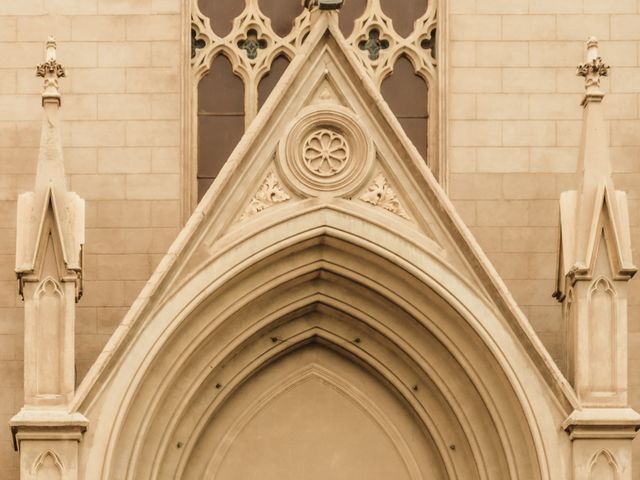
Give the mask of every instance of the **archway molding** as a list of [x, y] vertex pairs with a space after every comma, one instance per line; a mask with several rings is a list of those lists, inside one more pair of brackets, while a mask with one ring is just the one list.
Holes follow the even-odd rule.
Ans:
[[[567, 446], [556, 427], [566, 413], [533, 366], [524, 349], [490, 301], [440, 258], [441, 249], [427, 242], [418, 245], [406, 229], [395, 229], [392, 222], [368, 221], [341, 205], [301, 209], [299, 205], [288, 214], [267, 215], [228, 235], [236, 239], [232, 248], [222, 249], [162, 295], [162, 300], [138, 320], [138, 328], [128, 332], [126, 344], [101, 373], [104, 383], [96, 383], [79, 407], [90, 418], [101, 418], [88, 433], [89, 443], [105, 446], [103, 450], [92, 448], [83, 460], [90, 478], [153, 478], [172, 461], [178, 469], [194, 444], [179, 438], [198, 438], [197, 425], [185, 434], [178, 429], [183, 413], [203, 404], [201, 393], [219, 390], [219, 405], [246, 381], [282, 355], [287, 346], [321, 342], [369, 370], [399, 396], [417, 417], [426, 408], [415, 399], [423, 390], [443, 399], [440, 417], [457, 438], [453, 443], [438, 436], [435, 424], [422, 417], [425, 432], [432, 437], [450, 478], [537, 478], [555, 478], [551, 472], [559, 467], [548, 453]], [[216, 370], [241, 357], [243, 350], [256, 353], [237, 374], [235, 387]], [[454, 451], [459, 459], [466, 449], [477, 473], [455, 473], [466, 465], [451, 459]], [[277, 330], [307, 323], [315, 317], [313, 326], [278, 335]], [[217, 404], [213, 403], [198, 425], [211, 423]], [[390, 371], [411, 371], [395, 381]], [[465, 379], [455, 392], [451, 378]], [[167, 421], [165, 411], [171, 411], [178, 422]], [[395, 353], [383, 362], [385, 349]], [[331, 323], [335, 328], [320, 328], [321, 323]]]

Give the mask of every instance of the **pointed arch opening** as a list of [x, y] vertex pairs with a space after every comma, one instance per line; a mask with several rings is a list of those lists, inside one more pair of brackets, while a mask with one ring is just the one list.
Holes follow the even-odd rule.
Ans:
[[[397, 465], [417, 465], [418, 471], [434, 472], [435, 478], [467, 479], [512, 478], [550, 478], [536, 423], [520, 390], [527, 374], [516, 380], [504, 355], [505, 344], [497, 348], [483, 331], [491, 314], [481, 303], [461, 305], [444, 290], [398, 259], [391, 261], [383, 247], [342, 229], [326, 210], [293, 231], [290, 224], [250, 234], [236, 246], [247, 254], [223, 275], [224, 254], [191, 274], [138, 333], [115, 364], [98, 397], [88, 396], [81, 410], [102, 419], [97, 429], [87, 432], [89, 443], [109, 439], [107, 452], [90, 452], [85, 465], [101, 465], [102, 470], [87, 472], [97, 478], [151, 478], [206, 474], [213, 469], [225, 469], [225, 461], [243, 451], [242, 442], [229, 454], [218, 453], [216, 468], [208, 464], [212, 450], [235, 437], [230, 426], [253, 417], [239, 406], [248, 398], [261, 398], [295, 372], [286, 368], [316, 365], [353, 386], [373, 385], [364, 396], [374, 403], [382, 398], [392, 399], [384, 409], [410, 420], [391, 450], [398, 452], [417, 437], [423, 457], [416, 453], [394, 456]], [[274, 408], [270, 429], [287, 431], [286, 413], [293, 400]], [[264, 249], [263, 235], [284, 239]], [[381, 444], [392, 440], [377, 426]], [[399, 419], [374, 423], [400, 425]], [[290, 234], [279, 237], [278, 228], [286, 229]], [[349, 225], [354, 220], [337, 213]], [[268, 458], [278, 458], [278, 449]]]
[[619, 480], [619, 473], [620, 473], [618, 465], [613, 454], [605, 449], [603, 449], [594, 454], [589, 465], [589, 480]]

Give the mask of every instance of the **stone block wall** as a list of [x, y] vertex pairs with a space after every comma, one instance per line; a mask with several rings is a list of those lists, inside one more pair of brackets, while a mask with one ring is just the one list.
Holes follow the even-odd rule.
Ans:
[[[640, 32], [640, 1], [630, 0], [449, 0], [449, 146], [450, 196], [525, 312], [544, 343], [562, 370], [566, 369], [565, 329], [559, 304], [553, 298], [558, 241], [559, 196], [562, 191], [576, 189], [578, 179], [576, 173], [582, 114], [581, 101], [584, 90], [584, 79], [576, 76], [576, 66], [583, 61], [586, 38], [596, 36], [600, 41], [600, 53], [611, 68], [609, 78], [603, 81], [606, 115], [610, 125], [610, 149], [616, 187], [628, 193], [635, 263], [640, 263]], [[640, 281], [636, 278], [630, 284], [629, 304], [630, 402], [640, 410]], [[634, 471], [640, 473], [640, 440], [635, 440]]]
[[[181, 111], [182, 29], [183, 0], [0, 0], [0, 169], [0, 425], [5, 425], [22, 403], [22, 312], [14, 273], [16, 194], [32, 189], [40, 126], [40, 81], [33, 67], [43, 59], [46, 36], [53, 33], [59, 42], [58, 59], [67, 68], [68, 78], [62, 80], [65, 158], [70, 189], [87, 199], [86, 274], [85, 296], [79, 305], [77, 324], [78, 378], [82, 378], [180, 228]], [[585, 39], [591, 34], [600, 38], [601, 53], [612, 68], [604, 89], [616, 186], [629, 194], [636, 264], [640, 262], [640, 13], [639, 0], [448, 0], [448, 110], [450, 195], [560, 367], [565, 368], [564, 328], [559, 306], [553, 298], [558, 235], [558, 199], [560, 192], [577, 187], [576, 169], [581, 123], [581, 100], [584, 80], [575, 76], [575, 66], [583, 60]], [[640, 280], [630, 285], [630, 399], [640, 410]], [[0, 435], [0, 479], [18, 479], [18, 462], [7, 427]], [[640, 445], [637, 441], [634, 469], [640, 472]]]
[[22, 405], [22, 366], [23, 334], [22, 303], [18, 296], [14, 270], [16, 201], [18, 193], [33, 188], [42, 111], [40, 104], [41, 79], [35, 77], [35, 65], [44, 60], [44, 43], [50, 34], [58, 40], [58, 58], [67, 70], [67, 78], [61, 79], [64, 154], [69, 188], [86, 199], [86, 238], [85, 295], [79, 304], [76, 329], [77, 375], [82, 378], [180, 229], [181, 55], [182, 1], [174, 0], [6, 0], [0, 2], [0, 159], [0, 424], [6, 426], [0, 430], [0, 479], [18, 479], [18, 456], [13, 450], [7, 421]]

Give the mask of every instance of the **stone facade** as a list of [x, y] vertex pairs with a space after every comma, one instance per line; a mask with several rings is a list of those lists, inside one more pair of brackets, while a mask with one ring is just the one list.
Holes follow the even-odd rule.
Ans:
[[[190, 42], [188, 2], [177, 0], [13, 0], [0, 2], [0, 187], [0, 420], [6, 424], [23, 406], [23, 306], [15, 279], [17, 194], [33, 190], [40, 141], [42, 80], [34, 75], [34, 65], [42, 61], [44, 40], [54, 34], [58, 42], [58, 56], [68, 72], [62, 81], [61, 131], [68, 188], [86, 200], [86, 233], [83, 270], [84, 295], [77, 307], [75, 323], [77, 379], [83, 378], [186, 221], [183, 205], [185, 142], [185, 99]], [[510, 0], [443, 0], [440, 6], [445, 56], [440, 65], [446, 80], [445, 125], [448, 194], [562, 372], [570, 372], [571, 352], [561, 306], [551, 295], [556, 288], [560, 195], [579, 186], [578, 166], [584, 80], [575, 76], [575, 66], [583, 60], [585, 40], [592, 34], [600, 39], [600, 52], [612, 69], [602, 85], [615, 187], [627, 192], [632, 246], [636, 259], [640, 238], [638, 199], [640, 194], [640, 5], [637, 0], [574, 0], [556, 1]], [[640, 285], [637, 279], [628, 283], [628, 403], [640, 410]], [[20, 461], [7, 428], [4, 442], [0, 442], [0, 478], [18, 479]], [[361, 194], [369, 206], [381, 197], [366, 194], [391, 188], [378, 179]], [[635, 441], [634, 470], [640, 472], [640, 446]], [[54, 455], [44, 456], [41, 462], [56, 463]], [[266, 176], [266, 189], [275, 188]]]

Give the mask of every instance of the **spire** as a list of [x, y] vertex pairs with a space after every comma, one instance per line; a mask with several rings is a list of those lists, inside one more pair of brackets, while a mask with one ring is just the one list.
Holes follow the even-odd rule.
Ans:
[[601, 87], [601, 78], [608, 75], [609, 67], [598, 54], [598, 40], [592, 37], [587, 42], [586, 62], [578, 66], [577, 75], [585, 78], [585, 95], [582, 102], [583, 110], [583, 124], [578, 163], [578, 171], [580, 178], [577, 191], [563, 193], [561, 199], [561, 223], [562, 229], [561, 262], [559, 266], [557, 295], [560, 301], [565, 296], [564, 276], [590, 277], [593, 275], [596, 258], [602, 238], [605, 238], [610, 267], [614, 275], [631, 278], [636, 270], [631, 261], [630, 229], [628, 221], [628, 211], [625, 194], [615, 190], [612, 177], [612, 168], [609, 156], [609, 148], [608, 131], [604, 116], [603, 102], [605, 94]]
[[44, 111], [41, 133], [41, 138], [36, 177], [36, 193], [43, 193], [50, 186], [60, 194], [66, 189], [63, 154], [59, 129], [59, 111], [61, 103], [61, 96], [59, 88], [59, 79], [66, 76], [64, 68], [56, 61], [56, 43], [53, 37], [49, 37], [46, 46], [46, 62], [36, 67], [36, 75], [44, 79], [42, 94], [42, 103]]
[[56, 261], [60, 275], [69, 274], [76, 278], [78, 298], [82, 293], [82, 278], [80, 274], [82, 265], [82, 245], [84, 241], [84, 201], [75, 194], [67, 191], [62, 147], [59, 128], [59, 112], [61, 104], [61, 95], [59, 87], [59, 79], [65, 76], [65, 70], [56, 60], [56, 41], [51, 36], [46, 43], [46, 61], [36, 67], [36, 76], [44, 78], [42, 94], [43, 117], [34, 191], [20, 195], [18, 206], [18, 216], [16, 270], [20, 283], [20, 292], [23, 293], [24, 282], [32, 275], [38, 276], [37, 269], [44, 261], [46, 245], [51, 237], [56, 245]]
[[590, 37], [587, 42], [586, 62], [578, 66], [577, 76], [585, 77], [585, 85], [586, 93], [583, 105], [591, 101], [595, 101], [600, 102], [604, 96], [600, 83], [601, 77], [608, 76], [609, 67], [598, 54], [598, 40], [594, 37]]
[[562, 423], [571, 438], [575, 478], [583, 478], [586, 465], [599, 455], [598, 451], [616, 444], [616, 458], [623, 471], [630, 470], [631, 442], [640, 425], [640, 415], [628, 407], [628, 282], [636, 271], [631, 258], [630, 228], [626, 193], [615, 190], [609, 156], [607, 128], [604, 118], [602, 102], [605, 96], [601, 86], [601, 78], [608, 75], [609, 68], [598, 54], [598, 41], [591, 37], [587, 43], [586, 61], [578, 67], [578, 75], [585, 77], [585, 96], [583, 100], [583, 125], [578, 166], [581, 176], [577, 191], [563, 192], [560, 198], [560, 243], [556, 298], [561, 301], [564, 320], [567, 330], [567, 374], [581, 405]]
[[626, 284], [637, 270], [632, 262], [630, 232], [626, 194], [615, 190], [609, 153], [607, 128], [602, 105], [605, 95], [601, 87], [601, 78], [608, 75], [609, 68], [598, 54], [598, 41], [591, 37], [587, 43], [586, 62], [578, 67], [578, 75], [585, 77], [585, 96], [583, 100], [583, 126], [578, 162], [580, 178], [577, 190], [562, 193], [560, 200], [560, 246], [556, 298], [562, 302], [566, 321], [570, 328], [569, 362], [569, 378], [583, 403], [589, 406], [626, 406], [627, 385], [626, 370], [627, 335]]
[[584, 110], [582, 136], [579, 154], [579, 171], [582, 175], [580, 189], [583, 193], [588, 193], [600, 184], [607, 184], [612, 189], [611, 178], [612, 171], [609, 157], [607, 127], [605, 122], [602, 103], [605, 94], [601, 88], [601, 77], [608, 76], [609, 67], [598, 54], [598, 40], [592, 36], [587, 43], [586, 62], [578, 66], [577, 75], [585, 78], [585, 94], [582, 104]]
[[67, 76], [63, 66], [57, 63], [56, 52], [56, 43], [54, 37], [50, 36], [46, 44], [46, 62], [42, 64], [37, 65], [37, 77], [44, 77], [44, 86], [42, 94], [43, 100], [43, 105], [47, 102], [56, 102], [59, 107], [61, 97], [59, 89], [59, 83], [58, 79]]

